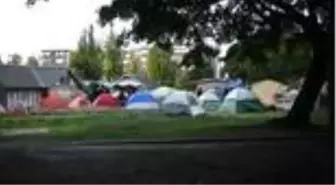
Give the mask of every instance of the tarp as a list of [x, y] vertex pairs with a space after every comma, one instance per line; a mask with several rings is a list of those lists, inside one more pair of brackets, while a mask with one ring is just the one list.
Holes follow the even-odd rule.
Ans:
[[68, 106], [70, 108], [75, 108], [86, 107], [90, 106], [91, 103], [86, 96], [82, 95], [80, 95], [78, 96], [71, 101]]
[[154, 97], [148, 92], [137, 92], [134, 94], [128, 99], [126, 107], [127, 110], [157, 110], [159, 109], [159, 105]]
[[276, 97], [277, 93], [281, 92], [282, 90], [286, 88], [286, 85], [276, 81], [267, 79], [269, 80], [265, 80], [257, 82], [253, 84], [252, 85], [252, 91], [261, 102], [263, 105], [268, 106], [272, 106], [276, 104]]
[[194, 115], [204, 114], [204, 109], [198, 105], [198, 103], [196, 95], [190, 92], [184, 91], [175, 91], [169, 95], [163, 100], [162, 105], [162, 109], [164, 113], [174, 115], [191, 115], [196, 116]]
[[116, 107], [120, 106], [120, 104], [119, 100], [111, 95], [112, 94], [107, 93], [103, 93], [101, 94], [97, 97], [93, 103], [93, 106], [100, 107]]
[[205, 110], [209, 111], [213, 111], [218, 109], [221, 104], [221, 102], [218, 96], [213, 92], [208, 90], [199, 97], [199, 103]]
[[220, 110], [223, 111], [234, 113], [251, 112], [259, 112], [264, 110], [263, 106], [262, 105], [252, 92], [245, 88], [239, 87], [238, 87], [229, 92], [227, 96], [225, 97], [224, 101], [220, 107]]
[[175, 89], [170, 87], [164, 86], [160, 87], [159, 87], [151, 91], [151, 95], [159, 101], [161, 101], [167, 96], [170, 94], [175, 91]]

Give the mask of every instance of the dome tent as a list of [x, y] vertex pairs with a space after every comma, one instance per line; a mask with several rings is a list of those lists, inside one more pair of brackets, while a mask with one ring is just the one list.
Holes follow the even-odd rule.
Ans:
[[4, 108], [5, 107], [0, 104], [0, 114], [6, 113], [6, 109]]
[[129, 110], [159, 110], [159, 105], [156, 101], [154, 97], [148, 92], [137, 92], [131, 96], [128, 100], [126, 105], [126, 109]]
[[170, 87], [164, 86], [160, 86], [162, 87], [159, 87], [151, 91], [151, 95], [159, 101], [161, 101], [167, 96], [170, 94], [175, 91], [175, 89]]
[[199, 103], [205, 110], [209, 111], [213, 111], [218, 109], [221, 103], [220, 99], [214, 92], [210, 91], [205, 91], [199, 98]]
[[224, 101], [220, 107], [220, 111], [225, 111], [233, 113], [254, 112], [259, 112], [263, 110], [263, 107], [259, 100], [258, 100], [252, 92], [245, 88], [239, 87], [238, 87], [229, 92], [227, 96], [224, 99]]
[[103, 93], [101, 94], [97, 97], [93, 103], [93, 106], [100, 107], [116, 107], [120, 106], [119, 100], [111, 95], [112, 94], [107, 93]]
[[261, 102], [263, 105], [268, 106], [274, 106], [276, 103], [276, 95], [282, 90], [287, 88], [286, 85], [283, 84], [274, 80], [268, 79], [267, 79], [252, 84], [252, 89], [251, 89], [253, 92]]
[[75, 108], [88, 107], [91, 103], [87, 97], [83, 95], [80, 95], [78, 96], [71, 101], [68, 106], [70, 108]]
[[164, 113], [172, 115], [191, 115], [196, 116], [201, 114], [205, 114], [203, 108], [198, 105], [197, 96], [190, 92], [184, 91], [177, 91], [172, 93], [165, 98], [162, 103], [162, 109]]

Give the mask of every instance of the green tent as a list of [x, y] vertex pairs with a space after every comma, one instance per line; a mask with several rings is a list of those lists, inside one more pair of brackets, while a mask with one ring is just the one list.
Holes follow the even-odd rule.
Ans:
[[228, 93], [220, 107], [220, 111], [223, 111], [233, 113], [239, 113], [256, 112], [260, 112], [264, 111], [264, 108], [260, 101], [254, 96], [252, 92], [247, 89], [243, 88], [237, 88]]

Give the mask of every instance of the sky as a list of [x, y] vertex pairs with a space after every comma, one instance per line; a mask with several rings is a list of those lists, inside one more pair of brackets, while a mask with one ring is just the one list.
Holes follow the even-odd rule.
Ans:
[[[49, 0], [49, 2], [40, 2], [29, 9], [25, 4], [25, 0], [0, 0], [0, 55], [3, 61], [7, 61], [7, 56], [16, 52], [25, 58], [29, 56], [39, 56], [42, 49], [76, 49], [78, 40], [84, 28], [88, 28], [89, 24], [94, 24], [95, 28], [95, 35], [98, 41], [102, 43], [109, 32], [109, 28], [107, 27], [103, 28], [98, 25], [98, 17], [97, 10], [103, 5], [111, 3], [112, 0]], [[116, 21], [112, 30], [118, 35], [124, 29], [130, 29], [132, 24], [119, 21]], [[144, 47], [144, 43], [140, 44], [132, 44], [131, 48]], [[225, 45], [220, 47], [222, 48], [225, 54], [228, 47], [229, 46]]]
[[[48, 2], [41, 2], [30, 8], [25, 5], [25, 0], [0, 0], [0, 54], [4, 59], [9, 54], [16, 52], [25, 57], [32, 55], [37, 57], [42, 49], [75, 49], [82, 30], [87, 27], [93, 22], [95, 25], [96, 36], [99, 41], [103, 40], [109, 31], [109, 27], [102, 28], [97, 24], [98, 16], [97, 11], [99, 7], [105, 4], [109, 4], [112, 0], [51, 0]], [[119, 22], [114, 28], [115, 33], [120, 33], [124, 27], [129, 27], [129, 25]]]

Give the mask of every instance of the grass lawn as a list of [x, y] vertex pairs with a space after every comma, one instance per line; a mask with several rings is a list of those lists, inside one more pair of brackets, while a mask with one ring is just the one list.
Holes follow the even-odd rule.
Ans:
[[0, 129], [23, 128], [48, 128], [52, 136], [60, 138], [79, 139], [93, 139], [116, 138], [159, 138], [182, 137], [211, 137], [222, 136], [225, 132], [234, 129], [244, 128], [254, 126], [265, 126], [267, 121], [271, 119], [283, 116], [285, 114], [277, 113], [259, 113], [251, 114], [229, 115], [217, 115], [193, 118], [191, 117], [172, 117], [151, 113], [112, 112], [114, 113], [102, 113], [89, 115], [85, 114], [73, 116], [74, 115], [62, 116], [34, 116], [11, 118], [6, 117], [0, 118]]

